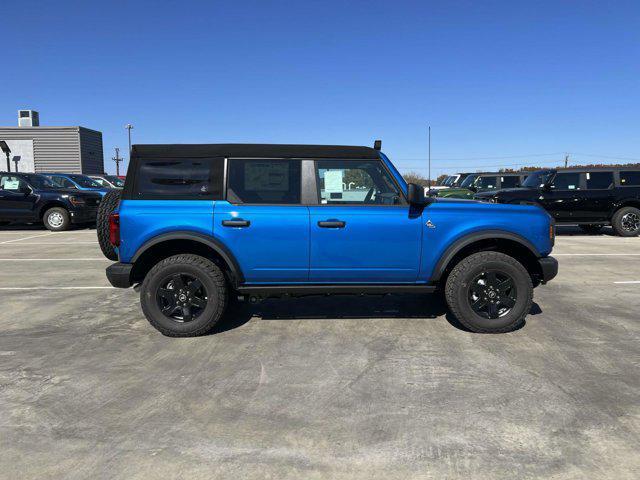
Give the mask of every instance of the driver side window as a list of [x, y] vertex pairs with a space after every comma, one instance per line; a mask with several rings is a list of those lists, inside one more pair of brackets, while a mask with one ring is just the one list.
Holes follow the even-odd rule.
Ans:
[[14, 192], [18, 192], [23, 190], [27, 188], [27, 184], [20, 178], [15, 176], [5, 175], [0, 178], [0, 189], [7, 191]]
[[316, 162], [316, 171], [319, 193], [320, 205], [399, 205], [404, 203], [402, 196], [391, 179], [390, 175], [379, 161], [373, 160], [321, 160]]

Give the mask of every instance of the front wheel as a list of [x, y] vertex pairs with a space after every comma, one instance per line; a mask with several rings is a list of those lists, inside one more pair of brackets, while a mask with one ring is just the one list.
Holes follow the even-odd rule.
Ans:
[[612, 219], [612, 226], [617, 235], [625, 237], [632, 237], [640, 235], [640, 210], [634, 207], [623, 207], [615, 213]]
[[473, 332], [484, 333], [504, 333], [518, 328], [523, 322], [531, 307], [533, 299], [533, 287], [531, 278], [522, 264], [512, 257], [502, 253], [489, 251], [472, 254], [456, 265], [447, 279], [445, 289], [445, 294], [448, 306], [460, 323]]
[[65, 209], [61, 207], [53, 207], [46, 211], [43, 217], [44, 224], [47, 229], [51, 231], [64, 231], [69, 229], [70, 225], [70, 217], [69, 212]]
[[177, 337], [187, 337], [203, 335], [211, 331], [220, 319], [227, 305], [227, 290], [224, 275], [218, 266], [204, 257], [190, 254], [182, 254], [163, 259], [151, 269], [144, 279], [141, 290], [141, 307], [150, 324], [166, 336]]

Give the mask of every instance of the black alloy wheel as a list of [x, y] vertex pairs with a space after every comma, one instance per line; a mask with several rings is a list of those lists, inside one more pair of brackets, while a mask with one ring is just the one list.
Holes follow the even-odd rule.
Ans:
[[496, 270], [488, 270], [482, 272], [471, 281], [468, 288], [468, 299], [471, 309], [480, 316], [489, 319], [496, 319], [508, 314], [517, 302], [517, 289], [514, 281], [511, 276], [504, 272]]
[[632, 233], [637, 232], [640, 228], [640, 215], [634, 212], [629, 212], [624, 214], [621, 218], [621, 224], [622, 228], [627, 232]]
[[160, 282], [156, 292], [156, 298], [157, 306], [164, 316], [178, 323], [186, 323], [195, 320], [203, 312], [207, 305], [208, 299], [208, 293], [202, 282], [193, 275], [182, 273], [174, 273]]

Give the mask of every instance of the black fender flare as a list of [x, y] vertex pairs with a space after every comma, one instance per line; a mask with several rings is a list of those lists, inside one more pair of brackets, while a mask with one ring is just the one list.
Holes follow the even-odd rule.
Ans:
[[196, 232], [190, 231], [172, 231], [172, 232], [161, 234], [151, 238], [144, 243], [138, 248], [130, 261], [133, 264], [148, 250], [154, 246], [167, 241], [178, 240], [187, 240], [199, 242], [215, 251], [227, 264], [231, 272], [234, 288], [244, 282], [244, 276], [239, 264], [231, 251], [222, 242], [211, 236]]
[[434, 268], [431, 281], [436, 282], [440, 280], [448, 265], [455, 255], [465, 247], [475, 242], [488, 239], [505, 239], [517, 242], [528, 249], [536, 258], [540, 258], [541, 255], [537, 248], [529, 241], [520, 235], [515, 233], [501, 230], [482, 230], [484, 231], [470, 233], [459, 238], [449, 246], [441, 256]]

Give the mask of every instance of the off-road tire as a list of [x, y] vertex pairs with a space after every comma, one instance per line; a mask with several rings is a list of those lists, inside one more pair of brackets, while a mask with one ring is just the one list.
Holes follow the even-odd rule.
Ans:
[[109, 217], [118, 207], [120, 200], [121, 192], [117, 190], [113, 190], [105, 194], [105, 195], [102, 199], [98, 208], [96, 220], [96, 230], [100, 248], [106, 258], [114, 261], [118, 261], [118, 256], [113, 245], [109, 241]]
[[623, 223], [623, 218], [628, 214], [637, 215], [635, 216], [640, 217], [640, 209], [633, 207], [623, 207], [616, 212], [613, 216], [612, 221], [612, 226], [616, 234], [620, 236], [627, 237], [634, 237], [640, 235], [640, 228], [638, 228], [633, 231], [628, 230], [624, 228]]
[[[180, 254], [165, 259], [156, 264], [148, 273], [143, 281], [140, 293], [142, 311], [151, 325], [163, 334], [170, 337], [191, 337], [203, 335], [209, 333], [219, 321], [225, 311], [228, 293], [224, 275], [221, 269], [210, 260], [200, 256], [191, 254]], [[202, 283], [208, 294], [207, 305], [198, 317], [189, 322], [183, 323], [176, 322], [164, 315], [158, 306], [156, 299], [157, 290], [163, 280], [168, 276], [176, 273], [187, 274], [195, 277]]]
[[[51, 231], [56, 232], [61, 231], [65, 231], [69, 229], [71, 224], [69, 212], [65, 208], [59, 207], [54, 207], [49, 209], [44, 213], [43, 217], [43, 221], [46, 228]], [[59, 221], [54, 221], [54, 218], [58, 220]]]
[[[445, 297], [450, 310], [459, 322], [470, 331], [478, 333], [505, 333], [519, 328], [523, 323], [526, 316], [530, 311], [533, 299], [533, 287], [531, 277], [521, 263], [514, 258], [502, 253], [489, 251], [473, 254], [459, 262], [453, 269], [447, 279], [445, 287]], [[506, 273], [512, 278], [517, 290], [517, 296], [515, 304], [508, 313], [501, 317], [494, 319], [485, 318], [479, 315], [472, 309], [468, 299], [469, 295], [469, 283], [485, 269], [495, 269]]]
[[599, 224], [592, 224], [590, 225], [579, 225], [579, 228], [588, 234], [596, 234], [600, 233], [603, 227], [603, 225]]

